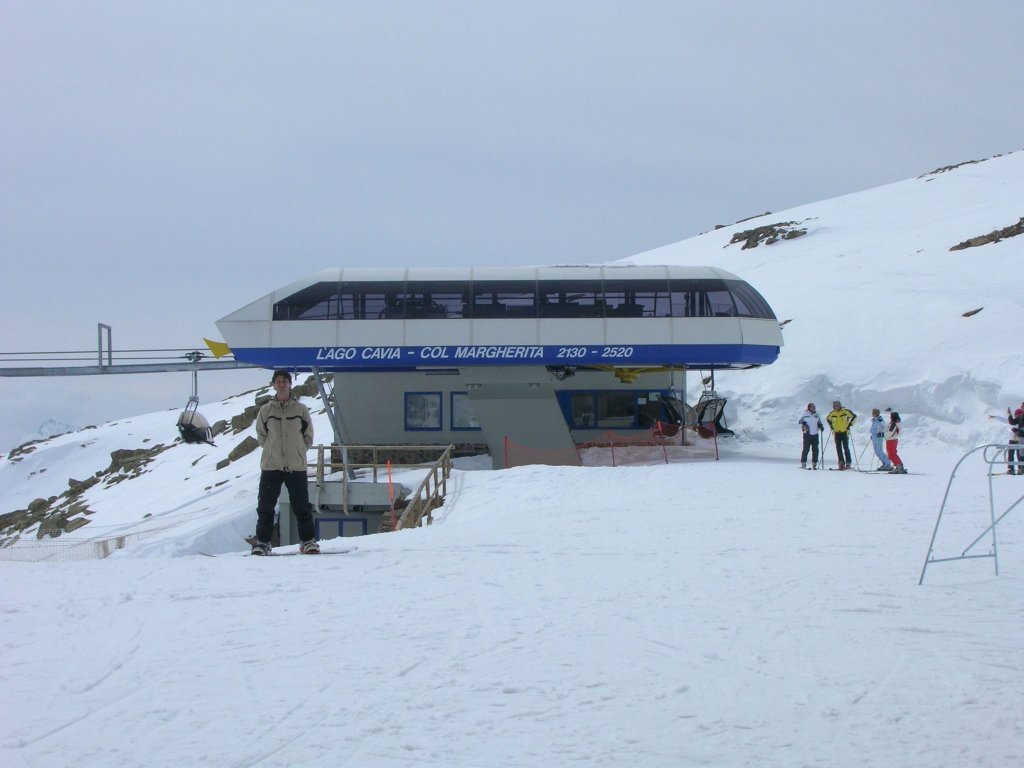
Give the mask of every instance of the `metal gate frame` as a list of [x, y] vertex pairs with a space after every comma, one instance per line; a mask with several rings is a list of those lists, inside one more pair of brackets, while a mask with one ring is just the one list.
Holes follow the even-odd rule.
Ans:
[[[1011, 449], [1017, 450], [1023, 446], [1016, 444], [986, 444], [975, 447], [963, 455], [951, 471], [944, 496], [940, 507], [918, 583], [923, 584], [928, 565], [933, 563], [985, 558], [993, 558], [995, 576], [999, 576], [998, 557], [998, 543], [996, 535], [996, 525], [1024, 500], [1024, 494], [1011, 504], [996, 518], [994, 495], [992, 483], [993, 466], [997, 464], [1002, 465], [1007, 462], [1006, 452]], [[990, 523], [957, 557], [937, 558], [933, 556], [934, 546], [949, 496], [952, 484], [958, 470], [967, 459], [980, 451], [983, 462], [989, 467], [987, 473], [989, 517]], [[987, 534], [991, 534], [991, 549], [987, 554], [969, 554], [973, 547], [979, 543]]]

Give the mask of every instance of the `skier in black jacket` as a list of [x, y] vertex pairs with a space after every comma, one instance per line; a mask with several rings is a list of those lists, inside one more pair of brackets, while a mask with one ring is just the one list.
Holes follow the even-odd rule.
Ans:
[[1007, 407], [1007, 420], [1011, 430], [1011, 435], [1009, 439], [1009, 447], [1006, 452], [1007, 468], [1007, 474], [1015, 474], [1024, 475], [1024, 446], [1020, 445], [1024, 435], [1024, 402], [1022, 406], [1012, 413]]

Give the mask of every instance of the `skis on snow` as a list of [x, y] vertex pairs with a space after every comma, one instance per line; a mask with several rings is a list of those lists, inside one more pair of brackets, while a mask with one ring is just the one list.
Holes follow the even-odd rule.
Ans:
[[[322, 550], [316, 554], [324, 555], [339, 555], [352, 553], [358, 549], [355, 545], [342, 549]], [[303, 554], [298, 551], [290, 551], [286, 552], [273, 550], [268, 553], [254, 557], [279, 557], [296, 556]], [[204, 552], [198, 552], [198, 554], [208, 557], [218, 557], [230, 555], [241, 555], [247, 557], [253, 557], [251, 552], [238, 553], [234, 552], [217, 554], [213, 554]]]

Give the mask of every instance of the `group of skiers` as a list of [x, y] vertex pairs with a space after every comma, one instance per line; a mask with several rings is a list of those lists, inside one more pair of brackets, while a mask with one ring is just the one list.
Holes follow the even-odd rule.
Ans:
[[[878, 408], [873, 408], [869, 431], [874, 452], [882, 464], [875, 470], [897, 474], [906, 474], [906, 469], [897, 452], [897, 447], [900, 436], [900, 413], [887, 409], [889, 420], [887, 424]], [[850, 470], [855, 468], [850, 445], [850, 431], [858, 416], [836, 400], [833, 404], [833, 409], [825, 418], [835, 443], [839, 470]], [[819, 443], [824, 426], [814, 404], [809, 402], [806, 410], [798, 420], [803, 436], [803, 442], [800, 463], [801, 468], [808, 469], [807, 460], [810, 453], [811, 463], [810, 469], [817, 469], [824, 463], [819, 463]]]
[[[900, 437], [900, 414], [888, 408], [888, 424], [878, 408], [873, 408], [869, 429], [869, 434], [874, 452], [881, 464], [874, 470], [896, 474], [906, 474], [906, 469], [897, 452], [897, 447]], [[839, 470], [854, 469], [850, 443], [850, 431], [858, 416], [837, 401], [833, 401], [833, 409], [825, 418], [835, 442]], [[806, 410], [798, 420], [803, 436], [803, 442], [800, 463], [801, 468], [808, 469], [807, 462], [809, 453], [811, 460], [810, 469], [819, 469], [819, 441], [825, 427], [813, 403], [809, 403]], [[1007, 409], [1007, 419], [1010, 429], [1010, 435], [1006, 452], [1007, 474], [1024, 475], [1024, 401], [1016, 410]]]

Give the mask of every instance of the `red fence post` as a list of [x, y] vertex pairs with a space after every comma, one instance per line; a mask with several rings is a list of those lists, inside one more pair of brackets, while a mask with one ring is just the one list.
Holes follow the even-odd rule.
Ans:
[[669, 464], [667, 453], [667, 449], [665, 443], [665, 439], [662, 427], [662, 424], [659, 419], [656, 423], [656, 430], [660, 440], [663, 451], [663, 457], [666, 464]]
[[393, 532], [397, 530], [397, 521], [392, 474], [392, 468], [391, 461], [389, 458], [387, 462], [388, 488], [391, 521], [391, 527]]

